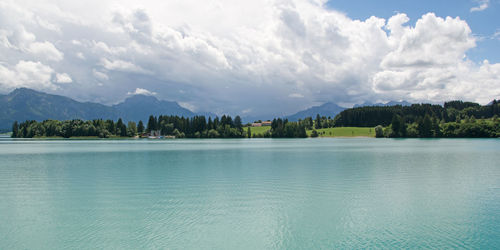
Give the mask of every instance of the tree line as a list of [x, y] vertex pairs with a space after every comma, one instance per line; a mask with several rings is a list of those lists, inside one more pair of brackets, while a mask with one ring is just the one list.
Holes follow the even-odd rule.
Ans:
[[173, 116], [161, 116], [156, 117], [151, 115], [149, 118], [146, 129], [146, 133], [151, 133], [151, 131], [156, 131], [163, 136], [174, 136], [178, 138], [244, 138], [246, 134], [244, 132], [241, 119], [238, 115], [234, 119], [230, 116], [223, 115], [221, 118], [217, 117], [214, 118], [208, 117], [208, 119], [204, 116], [185, 117]]
[[313, 125], [312, 118], [297, 122], [289, 122], [288, 120], [279, 118], [273, 120], [269, 131], [263, 134], [252, 135], [249, 125], [245, 131], [240, 116], [236, 116], [234, 119], [230, 116], [225, 115], [213, 118], [202, 116], [187, 117], [171, 116], [151, 116], [149, 117], [146, 127], [141, 120], [137, 124], [133, 121], [129, 121], [126, 125], [121, 118], [116, 121], [99, 119], [86, 121], [77, 119], [73, 120], [60, 121], [56, 120], [47, 120], [40, 122], [32, 120], [19, 123], [17, 121], [13, 123], [12, 130], [12, 138], [52, 137], [62, 137], [66, 138], [75, 137], [97, 137], [101, 138], [118, 137], [127, 137], [155, 135], [164, 136], [172, 136], [176, 138], [256, 138], [260, 137], [279, 138], [300, 138], [307, 137], [306, 131], [306, 127]]
[[476, 103], [457, 101], [446, 102], [443, 106], [439, 105], [425, 104], [414, 104], [410, 106], [368, 107], [363, 107], [345, 110], [335, 117], [335, 126], [347, 126], [370, 127], [375, 126], [376, 137], [391, 137], [395, 138], [400, 137], [423, 138], [483, 138], [500, 137], [500, 122], [498, 118], [500, 114], [500, 104], [496, 99], [488, 105], [482, 106]]
[[372, 106], [353, 108], [344, 110], [335, 117], [334, 121], [335, 127], [374, 127], [378, 125], [387, 126], [391, 124], [395, 116], [401, 116], [405, 123], [414, 123], [428, 115], [432, 118], [436, 118], [440, 121], [449, 122], [457, 122], [463, 120], [467, 117], [483, 118], [491, 118], [495, 115], [500, 116], [500, 103], [495, 99], [491, 104], [483, 106], [479, 104], [470, 102], [454, 101], [444, 103], [444, 106], [432, 104], [414, 104], [410, 106], [403, 106], [399, 105], [393, 106]]
[[13, 124], [11, 137], [16, 138], [50, 137], [62, 137], [66, 138], [75, 137], [93, 137], [108, 138], [113, 136], [130, 137], [134, 136], [144, 130], [144, 126], [141, 121], [136, 126], [136, 122], [131, 121], [125, 124], [122, 119], [118, 119], [116, 123], [112, 120], [91, 120], [85, 121], [76, 119], [74, 120], [59, 121], [57, 120], [46, 120], [42, 122], [31, 120], [19, 123], [16, 120]]
[[473, 116], [459, 121], [449, 122], [440, 121], [436, 116], [432, 117], [428, 114], [412, 123], [406, 123], [403, 117], [396, 115], [394, 116], [391, 124], [385, 128], [380, 125], [375, 127], [376, 137], [407, 138], [495, 138], [500, 137], [500, 120], [496, 115], [489, 119], [477, 119]]
[[117, 137], [130, 137], [148, 135], [172, 136], [176, 138], [300, 138], [307, 137], [306, 130], [312, 130], [311, 137], [318, 137], [317, 129], [336, 127], [375, 127], [376, 137], [420, 137], [424, 138], [437, 137], [500, 137], [500, 101], [494, 100], [491, 104], [482, 106], [476, 103], [457, 101], [446, 102], [443, 106], [431, 104], [414, 104], [410, 106], [403, 106], [399, 105], [382, 107], [378, 106], [351, 108], [343, 111], [334, 118], [317, 115], [314, 119], [310, 117], [294, 122], [279, 118], [273, 119], [269, 130], [260, 134], [252, 134], [249, 124], [244, 125], [240, 116], [233, 117], [226, 115], [216, 118], [201, 116], [188, 117], [170, 116], [150, 116], [146, 125], [141, 121], [137, 123], [133, 121], [124, 122], [121, 118], [116, 121], [110, 120], [73, 120], [59, 121], [55, 120], [15, 122], [12, 127], [12, 137], [17, 138], [50, 137], [98, 137], [102, 138]]

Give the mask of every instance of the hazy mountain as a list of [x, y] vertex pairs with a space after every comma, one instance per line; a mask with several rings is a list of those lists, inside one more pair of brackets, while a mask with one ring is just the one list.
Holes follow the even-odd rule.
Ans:
[[302, 119], [306, 117], [313, 117], [313, 120], [318, 113], [321, 116], [331, 117], [333, 118], [339, 113], [346, 109], [346, 108], [339, 106], [338, 105], [334, 103], [329, 102], [319, 106], [314, 106], [305, 110], [301, 111], [298, 112], [292, 115], [285, 117], [287, 118], [291, 121], [297, 121], [298, 119]]
[[264, 121], [271, 120], [277, 117], [281, 117], [278, 115], [254, 115], [250, 116], [241, 116], [243, 123], [252, 123], [259, 120]]
[[201, 116], [205, 116], [206, 118], [210, 117], [214, 118], [218, 116], [218, 115], [215, 114], [210, 112], [197, 112], [196, 115]]
[[35, 120], [40, 121], [48, 119], [64, 120], [73, 119], [82, 119], [86, 120], [95, 119], [111, 119], [115, 120], [121, 117], [126, 121], [131, 120], [135, 121], [142, 120], [146, 123], [149, 115], [167, 115], [192, 116], [197, 115], [189, 110], [182, 107], [175, 102], [163, 101], [158, 100], [156, 97], [140, 95], [131, 96], [121, 103], [116, 105], [110, 106], [96, 103], [86, 102], [79, 102], [67, 97], [49, 94], [25, 88], [20, 88], [15, 90], [7, 95], [0, 95], [0, 131], [10, 130], [13, 122], [16, 121]]
[[39, 121], [49, 119], [65, 120], [70, 119], [89, 119], [102, 118], [117, 119], [117, 113], [114, 108], [100, 104], [87, 102], [83, 103], [66, 97], [48, 94], [25, 88], [21, 88], [15, 90], [9, 94], [0, 97], [0, 129], [4, 130], [9, 129], [14, 121], [37, 120]]
[[386, 103], [379, 103], [365, 102], [362, 104], [356, 104], [355, 103], [354, 108], [368, 106], [393, 106], [398, 105], [407, 106], [411, 106], [411, 103], [404, 101], [399, 101], [401, 102], [395, 101], [390, 101]]
[[189, 117], [197, 115], [188, 109], [181, 107], [177, 102], [158, 100], [156, 97], [143, 95], [135, 95], [128, 98], [123, 102], [113, 106], [112, 107], [118, 110], [120, 116], [125, 120], [140, 121], [147, 122], [150, 115], [156, 115], [154, 116], [165, 115], [175, 115], [180, 116]]
[[[49, 94], [25, 88], [19, 88], [6, 95], [0, 95], [0, 131], [10, 130], [11, 126], [14, 121], [36, 120], [40, 121], [48, 119], [64, 120], [73, 119], [111, 119], [115, 120], [121, 117], [126, 121], [131, 120], [135, 121], [142, 120], [147, 123], [149, 115], [175, 115], [189, 117], [196, 115], [215, 116], [213, 113], [195, 113], [187, 109], [182, 107], [176, 102], [160, 100], [153, 96], [139, 95], [135, 95], [127, 98], [121, 103], [111, 106], [96, 103], [86, 102], [79, 102], [67, 97]], [[290, 120], [293, 121], [307, 117], [314, 117], [318, 114], [332, 118], [342, 111], [346, 109], [330, 102], [319, 106], [315, 106], [286, 117]], [[391, 102], [385, 103], [372, 103], [366, 102], [361, 105], [355, 105], [355, 107], [366, 106], [375, 106], [412, 105], [407, 102]]]

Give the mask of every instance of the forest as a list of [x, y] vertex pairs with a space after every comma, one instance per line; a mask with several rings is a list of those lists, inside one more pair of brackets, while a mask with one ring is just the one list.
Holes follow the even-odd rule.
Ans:
[[470, 102], [454, 101], [446, 102], [443, 106], [439, 105], [425, 104], [414, 104], [410, 106], [368, 107], [362, 107], [345, 110], [335, 117], [334, 122], [335, 126], [375, 127], [376, 137], [383, 137], [442, 138], [477, 138], [500, 137], [500, 123], [498, 117], [500, 114], [500, 104], [497, 100], [493, 100], [490, 104], [483, 106], [479, 104]]
[[28, 138], [61, 137], [67, 138], [74, 137], [97, 137], [101, 138], [147, 136], [151, 134], [157, 134], [161, 136], [169, 136], [177, 138], [255, 138], [259, 137], [280, 138], [298, 138], [307, 137], [306, 131], [306, 127], [312, 127], [313, 122], [311, 118], [298, 122], [289, 122], [288, 120], [279, 118], [273, 120], [269, 131], [263, 134], [252, 135], [249, 127], [245, 130], [240, 117], [236, 116], [234, 119], [230, 116], [223, 115], [221, 118], [217, 117], [214, 118], [202, 116], [187, 117], [171, 116], [150, 116], [146, 125], [141, 121], [138, 122], [130, 121], [126, 124], [121, 118], [115, 122], [112, 120], [68, 120], [64, 121], [50, 120], [39, 122], [31, 120], [19, 123], [17, 121], [13, 123], [11, 137], [16, 138]]

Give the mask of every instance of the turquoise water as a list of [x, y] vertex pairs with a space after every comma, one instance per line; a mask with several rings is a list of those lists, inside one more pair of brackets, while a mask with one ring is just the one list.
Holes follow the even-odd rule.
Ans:
[[187, 249], [299, 249], [338, 248], [498, 248], [500, 244], [500, 139], [419, 140], [361, 139], [257, 139], [227, 140], [29, 141], [2, 139], [0, 143], [0, 249], [131, 249], [154, 248]]

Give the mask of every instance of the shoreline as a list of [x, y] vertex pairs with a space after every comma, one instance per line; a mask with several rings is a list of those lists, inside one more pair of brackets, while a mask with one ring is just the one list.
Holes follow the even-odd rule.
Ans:
[[381, 137], [381, 138], [366, 136], [340, 136], [332, 137], [328, 136], [318, 137], [292, 138], [165, 138], [159, 139], [146, 138], [124, 137], [105, 138], [93, 137], [72, 137], [68, 138], [58, 137], [45, 137], [23, 138], [13, 138], [5, 136], [6, 137], [0, 136], [0, 140], [4, 140], [9, 139], [15, 141], [75, 141], [82, 140], [96, 141], [100, 140], [105, 141], [133, 140], [152, 141], [161, 141], [184, 140], [237, 140], [246, 139], [244, 140], [255, 139], [259, 140], [266, 139], [394, 139], [398, 140], [413, 139], [500, 139], [500, 137], [451, 137], [429, 138], [421, 138], [409, 137], [391, 138]]

